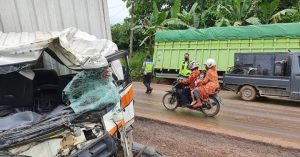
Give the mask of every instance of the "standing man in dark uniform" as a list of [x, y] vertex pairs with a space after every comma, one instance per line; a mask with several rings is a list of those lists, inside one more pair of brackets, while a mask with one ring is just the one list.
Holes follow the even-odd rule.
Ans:
[[152, 60], [151, 59], [150, 55], [148, 55], [147, 54], [146, 59], [143, 64], [142, 70], [143, 76], [143, 83], [147, 89], [145, 93], [150, 94], [152, 93], [153, 88], [151, 88], [151, 82], [153, 71], [153, 69], [154, 65]]
[[184, 56], [184, 60], [181, 62], [179, 72], [179, 76], [186, 77], [187, 77], [191, 74], [191, 70], [188, 69], [189, 61], [190, 63], [189, 58], [189, 53], [185, 53]]

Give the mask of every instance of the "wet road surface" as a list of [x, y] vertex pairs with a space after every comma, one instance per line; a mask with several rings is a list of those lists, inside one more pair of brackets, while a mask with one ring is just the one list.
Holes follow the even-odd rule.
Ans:
[[165, 109], [162, 103], [162, 98], [166, 91], [172, 88], [168, 85], [154, 84], [152, 85], [154, 89], [152, 94], [150, 95], [145, 94], [145, 87], [140, 83], [135, 82], [134, 84], [135, 96], [134, 94], [135, 102], [135, 115], [144, 117], [190, 127], [203, 130], [244, 138], [250, 140], [259, 141], [272, 144], [300, 149], [300, 102], [286, 100], [279, 98], [261, 98], [255, 102], [246, 102], [241, 100], [235, 93], [228, 91], [221, 91], [220, 95], [225, 105], [221, 106], [221, 112], [214, 118], [210, 118], [204, 117], [202, 113], [182, 108], [177, 108], [176, 111], [169, 111]]

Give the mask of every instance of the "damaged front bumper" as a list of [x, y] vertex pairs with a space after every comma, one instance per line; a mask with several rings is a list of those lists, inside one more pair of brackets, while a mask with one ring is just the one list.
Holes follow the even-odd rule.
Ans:
[[[105, 134], [105, 135], [99, 138], [89, 141], [89, 144], [86, 144], [84, 147], [77, 150], [72, 154], [71, 153], [70, 157], [95, 157], [93, 156], [106, 157], [113, 156], [117, 151], [118, 148], [114, 140], [109, 134]], [[16, 155], [8, 151], [0, 151], [0, 157], [28, 157], [28, 152], [22, 153], [27, 155]], [[40, 151], [48, 150], [44, 148], [42, 149], [44, 150], [31, 151], [31, 153], [33, 153], [37, 155], [37, 156], [41, 156], [38, 154], [44, 154], [44, 153]], [[49, 154], [47, 155], [51, 154], [51, 151], [46, 153]], [[53, 155], [56, 156], [58, 155]]]
[[118, 146], [116, 141], [105, 129], [102, 122], [102, 117], [109, 109], [98, 111], [94, 111], [83, 114], [79, 116], [74, 113], [71, 109], [68, 108], [42, 118], [38, 123], [28, 126], [23, 126], [0, 132], [0, 157], [14, 156], [13, 157], [19, 156], [46, 157], [68, 156], [77, 157], [106, 156], [111, 156], [117, 152]]
[[71, 157], [90, 157], [94, 156], [105, 157], [111, 156], [117, 152], [117, 146], [114, 140], [110, 135], [106, 134], [103, 137], [95, 139], [88, 145], [85, 147], [78, 150], [73, 154], [72, 153]]

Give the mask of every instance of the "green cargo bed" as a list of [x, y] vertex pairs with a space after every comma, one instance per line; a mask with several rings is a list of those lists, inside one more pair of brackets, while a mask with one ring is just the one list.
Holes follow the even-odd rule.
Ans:
[[[208, 58], [215, 58], [218, 64], [218, 70], [222, 73], [228, 70], [228, 68], [233, 66], [234, 62], [234, 54], [241, 52], [286, 52], [290, 51], [293, 52], [300, 52], [300, 23], [293, 23], [289, 24], [277, 24], [269, 25], [230, 27], [217, 27], [195, 30], [176, 30], [157, 32], [155, 39], [155, 47], [154, 51], [155, 71], [159, 74], [177, 74], [178, 69], [184, 53], [189, 52], [191, 60], [196, 60], [202, 63]], [[165, 77], [168, 75], [157, 75]], [[201, 69], [205, 68], [201, 65]]]

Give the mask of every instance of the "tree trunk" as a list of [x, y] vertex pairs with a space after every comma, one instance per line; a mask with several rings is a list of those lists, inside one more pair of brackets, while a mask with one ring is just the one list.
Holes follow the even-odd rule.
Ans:
[[149, 38], [149, 51], [151, 55], [153, 54], [154, 50], [153, 39], [153, 35], [151, 34]]
[[129, 55], [131, 59], [133, 56], [133, 37], [134, 33], [133, 35], [134, 20], [134, 12], [133, 14], [134, 10], [134, 2], [132, 2], [131, 15], [131, 23], [130, 38], [130, 45], [129, 46], [130, 48]]

